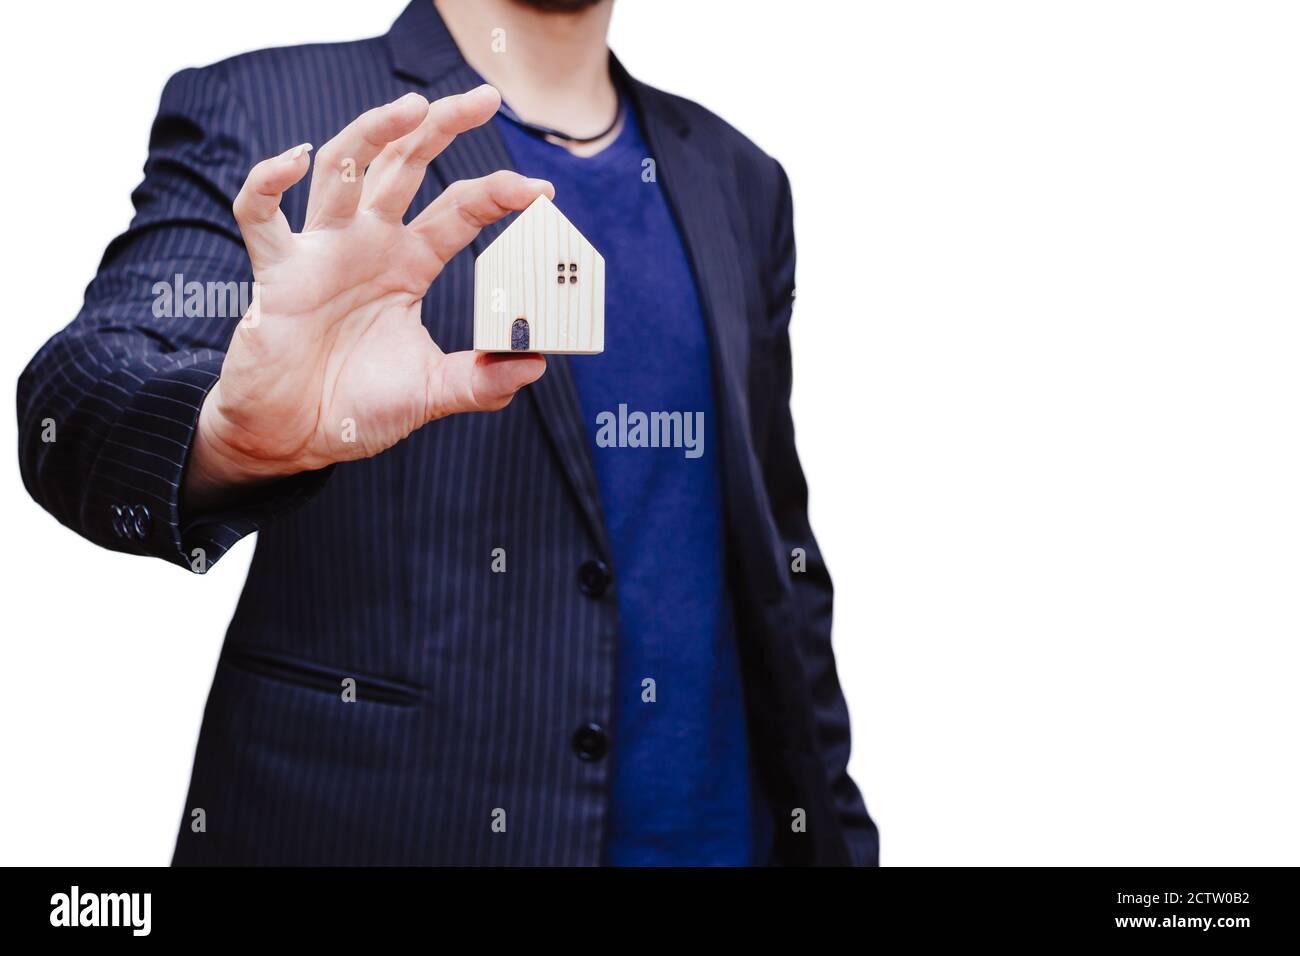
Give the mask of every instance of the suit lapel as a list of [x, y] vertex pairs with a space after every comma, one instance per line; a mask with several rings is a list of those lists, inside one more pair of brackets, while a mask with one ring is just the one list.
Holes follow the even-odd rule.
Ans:
[[[612, 563], [600, 503], [600, 499], [585, 432], [583, 416], [567, 355], [547, 355], [547, 370], [539, 380], [523, 390], [535, 406], [544, 429], [604, 558]], [[496, 126], [490, 123], [481, 128], [460, 136], [432, 163], [432, 171], [443, 187], [456, 180], [481, 177], [500, 169], [512, 169], [513, 164]], [[479, 84], [482, 80], [462, 61], [428, 86], [430, 99], [466, 91]], [[481, 254], [514, 219], [513, 215], [483, 229], [464, 254], [474, 258]]]
[[734, 201], [719, 171], [717, 159], [703, 153], [704, 146], [691, 136], [688, 125], [665, 95], [632, 79], [615, 59], [614, 68], [633, 95], [656, 166], [656, 173], [682, 234], [692, 267], [708, 328], [712, 359], [719, 448], [727, 523], [745, 587], [754, 586], [761, 597], [771, 596], [782, 588], [776, 544], [779, 539], [765, 496], [761, 470], [753, 448], [747, 381], [750, 342], [746, 313], [746, 277], [737, 245]]
[[[551, 355], [543, 377], [523, 390], [534, 405], [566, 479], [604, 558], [612, 562], [600, 506], [598, 490], [585, 435], [581, 408], [566, 356]], [[428, 98], [432, 99], [467, 91], [483, 81], [466, 63], [431, 0], [411, 0], [386, 37], [396, 73], [419, 84]], [[417, 198], [415, 208], [432, 199], [439, 191], [432, 179], [444, 186], [459, 179], [477, 178], [514, 165], [496, 128], [492, 123], [458, 137], [431, 165], [431, 174]], [[484, 229], [461, 255], [476, 258], [514, 219], [509, 217]]]
[[684, 136], [664, 112], [653, 108], [653, 99], [641, 94], [640, 114], [656, 164], [656, 174], [668, 199], [690, 259], [710, 337], [715, 381], [720, 411], [744, 433], [748, 432], [748, 406], [745, 399], [744, 372], [748, 365], [749, 342], [744, 311], [744, 283], [732, 221], [734, 214], [715, 171], [716, 161], [702, 155], [694, 142]]

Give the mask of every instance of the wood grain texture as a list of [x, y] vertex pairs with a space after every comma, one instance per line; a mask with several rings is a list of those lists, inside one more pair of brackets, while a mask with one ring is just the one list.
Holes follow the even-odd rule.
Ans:
[[[540, 195], [475, 261], [474, 348], [486, 351], [526, 351], [547, 353], [592, 354], [603, 352], [604, 326], [605, 263], [602, 257], [549, 199]], [[520, 318], [527, 322], [527, 335], [521, 333]]]

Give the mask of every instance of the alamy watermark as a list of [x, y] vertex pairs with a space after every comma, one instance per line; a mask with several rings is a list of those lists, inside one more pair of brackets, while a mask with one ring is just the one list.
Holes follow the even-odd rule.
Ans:
[[171, 281], [157, 281], [150, 287], [154, 297], [152, 311], [155, 318], [254, 318], [258, 314], [260, 302], [259, 284], [255, 281], [186, 281], [181, 273], [176, 273]]
[[98, 893], [82, 892], [79, 886], [73, 885], [68, 893], [56, 893], [51, 898], [50, 925], [56, 927], [130, 927], [134, 936], [148, 936], [151, 930], [151, 894], [147, 892], [117, 893]]
[[670, 411], [629, 411], [626, 403], [620, 403], [616, 411], [601, 411], [595, 417], [597, 446], [601, 448], [682, 448], [686, 459], [699, 459], [704, 453], [704, 413], [700, 411], [692, 412]]

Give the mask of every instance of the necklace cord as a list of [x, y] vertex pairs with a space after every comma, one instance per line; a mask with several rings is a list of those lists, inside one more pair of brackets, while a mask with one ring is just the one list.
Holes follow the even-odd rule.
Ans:
[[499, 108], [499, 114], [526, 132], [541, 138], [556, 138], [569, 143], [582, 144], [594, 142], [604, 138], [616, 128], [623, 115], [623, 103], [621, 97], [613, 119], [604, 130], [592, 136], [584, 137], [575, 136], [521, 119], [503, 100]]

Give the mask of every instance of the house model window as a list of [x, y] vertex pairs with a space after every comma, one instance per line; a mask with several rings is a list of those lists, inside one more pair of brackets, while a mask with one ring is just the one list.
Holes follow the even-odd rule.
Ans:
[[550, 353], [595, 354], [604, 351], [604, 259], [548, 198], [541, 195], [525, 210], [480, 254], [475, 263], [475, 319], [474, 348], [486, 351], [524, 351]]

